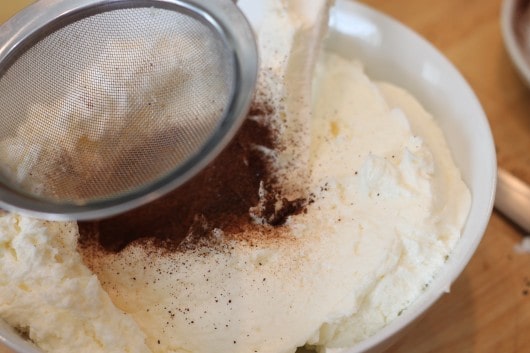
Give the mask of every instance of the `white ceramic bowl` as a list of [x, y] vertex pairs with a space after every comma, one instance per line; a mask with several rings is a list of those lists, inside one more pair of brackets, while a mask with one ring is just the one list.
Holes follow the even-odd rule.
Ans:
[[[365, 63], [367, 73], [374, 79], [388, 81], [403, 87], [412, 92], [429, 111], [433, 113], [445, 133], [456, 162], [460, 168], [464, 179], [471, 191], [473, 197], [470, 214], [465, 226], [462, 238], [440, 274], [417, 301], [397, 319], [373, 336], [345, 352], [349, 353], [381, 351], [394, 341], [399, 334], [432, 305], [450, 286], [463, 270], [478, 246], [489, 220], [493, 205], [496, 176], [496, 159], [493, 141], [488, 122], [479, 102], [468, 84], [450, 62], [431, 45], [409, 29], [388, 17], [363, 5], [347, 0], [339, 0], [331, 15], [331, 37], [328, 43], [329, 48], [343, 55], [360, 59]], [[0, 340], [20, 352], [35, 353], [39, 352], [5, 325], [0, 322]]]

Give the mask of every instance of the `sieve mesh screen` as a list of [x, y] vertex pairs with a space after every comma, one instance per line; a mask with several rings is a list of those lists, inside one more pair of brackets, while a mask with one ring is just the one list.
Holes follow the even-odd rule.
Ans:
[[61, 27], [44, 37], [30, 44], [29, 48], [13, 60], [0, 79], [0, 171], [2, 178], [23, 192], [58, 202], [87, 203], [95, 199], [106, 199], [144, 186], [168, 174], [194, 154], [215, 131], [233, 96], [235, 78], [233, 56], [218, 32], [202, 21], [185, 13], [162, 8], [137, 7], [116, 9], [91, 15]]

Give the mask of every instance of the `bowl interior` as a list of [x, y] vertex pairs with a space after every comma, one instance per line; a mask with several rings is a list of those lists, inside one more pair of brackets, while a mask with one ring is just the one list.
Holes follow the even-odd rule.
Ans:
[[[13, 349], [18, 352], [29, 353], [42, 353], [42, 351], [37, 348], [29, 341], [21, 337], [18, 333], [2, 320], [0, 318], [0, 343]], [[0, 348], [0, 352], [4, 352]]]
[[462, 174], [463, 179], [470, 189], [472, 196], [470, 213], [461, 238], [448, 262], [422, 296], [399, 317], [375, 335], [345, 352], [349, 353], [379, 350], [389, 344], [395, 335], [418, 317], [444, 293], [448, 291], [451, 284], [461, 273], [475, 251], [486, 229], [493, 206], [497, 170], [495, 149], [489, 124], [481, 105], [471, 88], [459, 72], [439, 51], [413, 31], [396, 21], [364, 5], [349, 0], [339, 0], [332, 12], [330, 21], [331, 29], [330, 37], [327, 43], [327, 48], [347, 57], [361, 59], [367, 73], [372, 79], [390, 82], [409, 90], [435, 118], [444, 132], [454, 159]]

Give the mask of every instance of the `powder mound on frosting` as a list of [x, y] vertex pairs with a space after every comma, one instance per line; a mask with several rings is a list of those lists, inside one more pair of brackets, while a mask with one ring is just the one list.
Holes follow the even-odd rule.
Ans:
[[[170, 250], [185, 250], [201, 245], [210, 246], [217, 243], [221, 234], [225, 237], [247, 234], [252, 238], [257, 232], [248, 231], [255, 228], [281, 227], [290, 215], [302, 212], [306, 204], [305, 198], [289, 199], [283, 195], [284, 191], [277, 177], [274, 152], [277, 147], [277, 132], [268, 122], [268, 117], [274, 113], [273, 107], [265, 103], [256, 103], [251, 108], [247, 119], [236, 136], [224, 151], [206, 168], [185, 184], [168, 195], [130, 212], [108, 219], [92, 222], [79, 222], [80, 240], [82, 246], [88, 246], [96, 240], [106, 251], [120, 251], [130, 243], [142, 239], [153, 239], [147, 243]], [[279, 232], [262, 230], [263, 235], [277, 236]]]

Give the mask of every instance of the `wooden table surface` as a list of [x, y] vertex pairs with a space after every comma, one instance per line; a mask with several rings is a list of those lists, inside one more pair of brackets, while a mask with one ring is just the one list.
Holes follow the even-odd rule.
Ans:
[[[530, 352], [530, 254], [519, 254], [514, 251], [514, 246], [520, 243], [525, 235], [499, 214], [494, 212], [482, 242], [469, 265], [453, 286], [450, 293], [441, 298], [418, 324], [388, 352], [395, 353], [460, 353], [471, 352], [490, 353]], [[503, 46], [499, 22], [501, 0], [361, 0], [365, 3], [397, 19], [422, 35], [446, 55], [462, 73], [476, 92], [490, 121], [497, 149], [499, 165], [530, 184], [530, 91], [518, 76]], [[32, 1], [28, 0], [0, 0], [0, 23], [16, 9]], [[0, 347], [0, 353], [11, 352]]]

